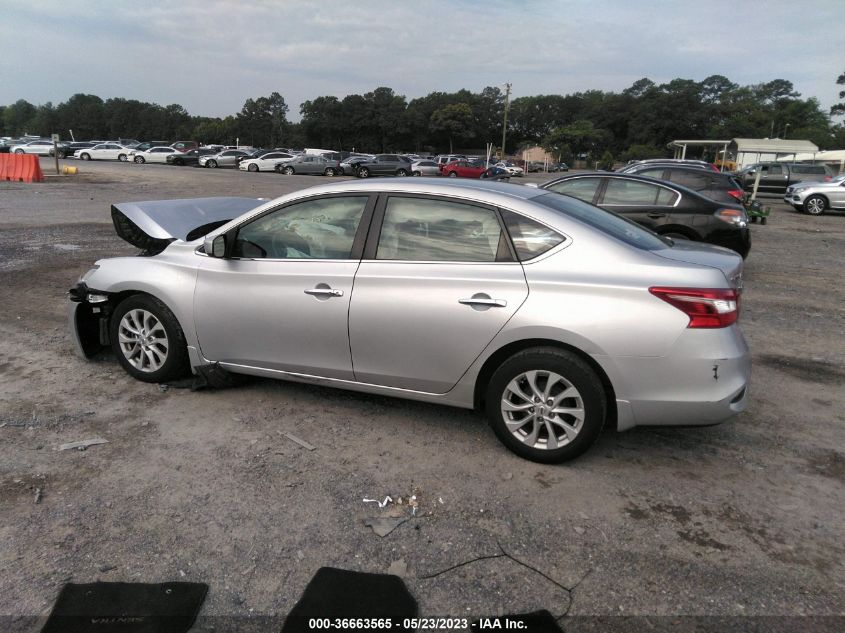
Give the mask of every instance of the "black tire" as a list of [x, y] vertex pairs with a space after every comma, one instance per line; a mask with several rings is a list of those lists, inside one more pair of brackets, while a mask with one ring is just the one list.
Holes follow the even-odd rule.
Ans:
[[[521, 457], [540, 463], [556, 463], [572, 459], [582, 454], [596, 441], [604, 425], [607, 407], [604, 387], [595, 372], [587, 363], [574, 353], [553, 347], [539, 347], [525, 350], [509, 358], [495, 372], [487, 385], [485, 406], [488, 420], [493, 430], [505, 446]], [[514, 402], [509, 398], [514, 394], [507, 388], [511, 382], [531, 371], [538, 371], [535, 385], [545, 391], [548, 387], [547, 379], [554, 373], [563, 381], [553, 383], [555, 390], [546, 393], [554, 397], [563, 395], [564, 382], [575, 390], [575, 396], [560, 400], [568, 409], [582, 409], [583, 421], [568, 413], [550, 413], [547, 408], [549, 403], [539, 402], [535, 408], [511, 413], [519, 419], [512, 421], [512, 430], [508, 428], [502, 408], [503, 401]], [[557, 427], [552, 424], [566, 422], [575, 431], [572, 437], [557, 437], [557, 433], [563, 433], [563, 426]], [[557, 419], [555, 423], [531, 421], [535, 413]], [[548, 449], [550, 428], [555, 430], [555, 443], [561, 440], [563, 445]], [[533, 446], [529, 445], [531, 433], [525, 431], [536, 426], [540, 427]], [[514, 422], [525, 425], [515, 427]], [[520, 385], [522, 390], [531, 389]]]
[[766, 217], [762, 217], [760, 220], [761, 225], [766, 225], [767, 223], [768, 218]]
[[456, 172], [455, 171], [451, 171], [448, 175], [449, 178], [457, 178], [458, 176]]
[[332, 168], [327, 168], [324, 173], [325, 176], [331, 177], [335, 176], [335, 170]]
[[18, 155], [21, 155], [25, 153], [24, 150], [20, 149], [16, 149], [14, 153]]
[[184, 166], [185, 164], [183, 160], [179, 159], [174, 159], [172, 162], [173, 165], [178, 166]]
[[370, 175], [370, 170], [366, 167], [359, 167], [356, 173], [357, 177], [360, 178], [368, 178]]
[[209, 168], [217, 168], [218, 165], [216, 161], [214, 160], [208, 160], [206, 163], [206, 167]]
[[91, 160], [91, 158], [89, 154], [87, 153], [82, 153], [79, 157], [83, 160]]
[[251, 172], [258, 172], [259, 168], [257, 164], [252, 163], [248, 165], [248, 171]]
[[412, 175], [416, 177], [421, 177], [421, 175], [422, 175], [420, 171], [414, 171]]
[[293, 175], [295, 172], [294, 168], [290, 166], [286, 166], [281, 170], [283, 174], [288, 175]]
[[128, 158], [126, 154], [119, 154], [118, 159], [121, 162], [127, 162], [128, 160]]
[[804, 212], [810, 215], [817, 216], [823, 214], [827, 206], [827, 201], [823, 196], [817, 195], [812, 195], [805, 200], [803, 204]]
[[[189, 369], [189, 361], [186, 342], [183, 332], [175, 316], [161, 301], [149, 295], [139, 294], [123, 300], [116, 308], [111, 318], [109, 331], [111, 346], [120, 364], [129, 375], [144, 382], [157, 383], [176, 379], [185, 375]], [[148, 332], [157, 340], [162, 340], [161, 332], [164, 331], [164, 354], [161, 345], [150, 344], [150, 354], [138, 349], [138, 344], [120, 340], [122, 328], [121, 323], [133, 310], [136, 316], [141, 311], [152, 315], [156, 323]], [[145, 369], [136, 367], [135, 363], [149, 362], [150, 357], [161, 364], [157, 367]], [[134, 316], [127, 317], [132, 323], [136, 322]], [[130, 330], [122, 330], [130, 334]]]
[[134, 161], [134, 162], [138, 164], [142, 164], [145, 163], [145, 160], [143, 156], [137, 155], [139, 156], [135, 156]]
[[399, 169], [398, 171], [397, 169], [396, 176], [399, 177], [404, 177], [408, 175], [408, 171], [404, 169]]

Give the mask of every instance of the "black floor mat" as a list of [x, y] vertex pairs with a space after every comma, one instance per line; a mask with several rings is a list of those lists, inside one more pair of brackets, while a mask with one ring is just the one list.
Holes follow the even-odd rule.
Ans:
[[159, 584], [119, 583], [68, 584], [63, 588], [41, 633], [185, 633], [191, 628], [204, 601], [208, 588], [207, 584], [177, 582]]
[[[325, 567], [319, 569], [306, 588], [302, 596], [285, 620], [281, 633], [313, 633], [314, 627], [309, 627], [309, 619], [327, 619], [331, 621], [355, 618], [371, 620], [391, 618], [393, 628], [380, 630], [403, 630], [403, 619], [416, 617], [418, 608], [416, 602], [401, 579], [394, 575], [372, 574]], [[347, 629], [353, 630], [355, 623]], [[339, 630], [332, 626], [333, 631]]]

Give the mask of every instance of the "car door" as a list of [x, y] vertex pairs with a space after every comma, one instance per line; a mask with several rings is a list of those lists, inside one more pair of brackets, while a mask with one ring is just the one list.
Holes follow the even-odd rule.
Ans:
[[246, 222], [227, 234], [227, 257], [219, 258], [200, 255], [195, 294], [195, 323], [201, 352], [205, 358], [219, 363], [344, 379], [353, 379], [347, 324], [352, 287], [375, 198], [368, 195], [341, 194], [317, 196], [285, 205]]
[[775, 164], [769, 165], [763, 176], [761, 176], [759, 191], [771, 193], [784, 193], [786, 189], [789, 179], [789, 167], [786, 165]]
[[839, 182], [837, 187], [830, 189], [828, 194], [831, 207], [839, 209], [845, 208], [845, 180]]
[[359, 382], [443, 394], [450, 390], [525, 300], [528, 289], [521, 265], [514, 260], [496, 209], [473, 203], [422, 195], [389, 194], [380, 199], [362, 262], [356, 275], [349, 315], [349, 332], [355, 377]]
[[599, 197], [597, 206], [623, 215], [652, 230], [657, 231], [662, 226], [670, 223], [673, 210], [680, 197], [678, 192], [668, 187], [654, 183], [621, 177], [607, 176], [603, 189], [599, 191]]
[[602, 176], [580, 176], [578, 177], [568, 178], [554, 183], [545, 188], [549, 190], [576, 198], [591, 204], [597, 204], [599, 190], [602, 182]]

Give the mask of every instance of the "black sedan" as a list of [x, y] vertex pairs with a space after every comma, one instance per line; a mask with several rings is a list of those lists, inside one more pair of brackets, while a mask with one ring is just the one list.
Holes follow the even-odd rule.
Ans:
[[742, 187], [730, 174], [685, 166], [662, 165], [657, 166], [646, 164], [642, 164], [624, 172], [639, 175], [675, 183], [696, 191], [712, 200], [734, 204], [743, 202], [745, 194]]
[[380, 154], [369, 160], [357, 163], [355, 175], [360, 178], [364, 178], [372, 176], [383, 176], [387, 175], [404, 176], [408, 176], [412, 174], [412, 163], [404, 157], [393, 154]]
[[729, 248], [745, 257], [750, 249], [750, 234], [746, 212], [741, 204], [714, 201], [689, 188], [673, 183], [636, 175], [604, 172], [581, 172], [564, 176], [543, 184], [540, 188], [571, 196], [626, 217], [661, 235], [677, 239], [685, 239], [704, 242]]
[[199, 157], [207, 155], [212, 155], [217, 153], [217, 149], [207, 148], [200, 148], [169, 155], [166, 158], [166, 163], [170, 165], [184, 166], [188, 165], [196, 167], [199, 163]]

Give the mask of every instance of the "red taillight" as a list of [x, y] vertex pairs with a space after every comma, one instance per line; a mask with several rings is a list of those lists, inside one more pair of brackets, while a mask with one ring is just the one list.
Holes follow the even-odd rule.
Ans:
[[739, 304], [740, 296], [738, 291], [734, 289], [708, 289], [686, 288], [652, 287], [648, 290], [654, 295], [670, 304], [685, 313], [691, 319], [687, 328], [719, 328], [729, 326], [737, 321], [739, 313]]
[[729, 190], [727, 193], [741, 202], [744, 198], [744, 191], [741, 189], [738, 189], [734, 190]]

